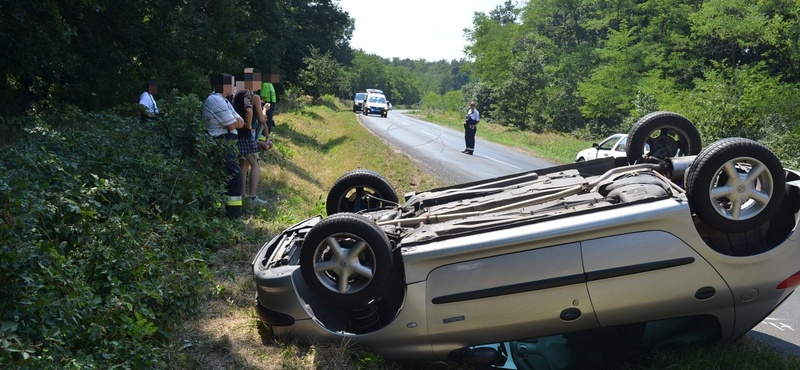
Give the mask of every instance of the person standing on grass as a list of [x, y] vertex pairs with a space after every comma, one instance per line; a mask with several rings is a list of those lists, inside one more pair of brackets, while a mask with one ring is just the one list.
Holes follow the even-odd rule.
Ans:
[[[238, 129], [244, 126], [244, 122], [241, 116], [235, 111], [230, 103], [226, 98], [233, 92], [234, 84], [233, 76], [229, 74], [216, 74], [211, 77], [211, 82], [214, 87], [213, 91], [206, 100], [202, 108], [202, 112], [208, 133], [216, 139], [234, 143], [238, 140]], [[225, 209], [227, 217], [235, 219], [241, 218], [242, 212], [242, 179], [240, 166], [237, 160], [236, 148], [230, 148], [223, 155], [224, 163], [230, 177], [227, 183], [227, 191], [228, 199]]]
[[238, 141], [238, 145], [240, 157], [240, 165], [242, 173], [242, 194], [247, 194], [246, 189], [246, 184], [249, 176], [250, 182], [250, 191], [246, 199], [261, 204], [266, 204], [266, 202], [257, 197], [258, 182], [260, 177], [260, 168], [258, 160], [258, 150], [254, 136], [255, 130], [259, 125], [262, 120], [266, 123], [266, 117], [261, 106], [260, 98], [256, 95], [252, 93], [258, 86], [255, 81], [256, 75], [252, 68], [246, 68], [245, 72], [242, 76], [243, 84], [242, 88], [237, 90], [232, 96], [232, 104], [234, 108], [239, 115], [244, 117], [245, 126], [239, 129]]
[[274, 126], [274, 122], [273, 118], [276, 101], [277, 100], [276, 95], [275, 88], [271, 82], [263, 82], [261, 89], [261, 98], [265, 101], [267, 109], [267, 126], [265, 132], [272, 132]]
[[474, 151], [475, 141], [475, 136], [477, 129], [477, 125], [480, 121], [480, 115], [477, 109], [475, 108], [476, 104], [475, 102], [471, 102], [470, 107], [467, 113], [466, 118], [464, 125], [465, 129], [465, 141], [466, 149], [462, 153], [473, 155]]

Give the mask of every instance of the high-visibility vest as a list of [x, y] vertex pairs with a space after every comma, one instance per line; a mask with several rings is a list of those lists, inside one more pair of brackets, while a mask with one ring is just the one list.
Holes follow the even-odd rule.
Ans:
[[276, 93], [274, 87], [272, 83], [264, 82], [262, 84], [261, 92], [261, 96], [266, 102], [275, 103], [276, 101]]

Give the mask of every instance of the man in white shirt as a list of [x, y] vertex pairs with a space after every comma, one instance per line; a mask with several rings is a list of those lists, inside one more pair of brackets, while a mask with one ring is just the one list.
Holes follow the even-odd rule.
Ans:
[[205, 101], [202, 109], [208, 133], [215, 138], [232, 144], [228, 146], [231, 151], [223, 154], [226, 168], [231, 177], [227, 183], [227, 189], [228, 201], [225, 208], [227, 216], [231, 218], [240, 218], [242, 205], [242, 183], [241, 168], [237, 160], [237, 147], [238, 135], [237, 128], [243, 127], [244, 123], [242, 118], [234, 109], [226, 97], [232, 93], [234, 84], [233, 76], [229, 74], [218, 74], [212, 76], [211, 80], [214, 90]]
[[140, 111], [141, 117], [141, 121], [144, 121], [148, 119], [153, 119], [157, 116], [159, 112], [156, 101], [153, 95], [157, 94], [157, 80], [149, 80], [146, 86], [146, 90], [140, 95], [139, 104]]

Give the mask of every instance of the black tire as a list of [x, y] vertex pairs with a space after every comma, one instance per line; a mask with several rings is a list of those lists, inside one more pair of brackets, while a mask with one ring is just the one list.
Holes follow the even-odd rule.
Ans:
[[[634, 164], [645, 156], [662, 160], [668, 157], [696, 155], [701, 151], [702, 147], [700, 135], [693, 123], [686, 118], [676, 113], [664, 111], [649, 113], [640, 120], [630, 129], [626, 151], [629, 164]], [[649, 152], [645, 149], [649, 145]]]
[[329, 192], [326, 202], [326, 208], [328, 215], [344, 212], [357, 212], [368, 209], [375, 209], [398, 204], [398, 196], [391, 184], [382, 176], [374, 171], [361, 169], [349, 172], [342, 176], [334, 183]]
[[575, 162], [577, 163], [581, 162], [585, 162], [585, 159], [582, 157], [578, 158]]
[[775, 154], [759, 143], [752, 140], [741, 138], [728, 138], [713, 143], [698, 155], [688, 170], [685, 185], [690, 206], [698, 218], [713, 228], [725, 232], [743, 232], [754, 229], [772, 218], [782, 202], [785, 191], [785, 174], [781, 163]]
[[356, 214], [336, 214], [322, 220], [307, 233], [300, 251], [300, 269], [304, 280], [313, 293], [323, 301], [339, 306], [352, 307], [364, 304], [378, 297], [386, 282], [390, 278], [393, 261], [390, 244], [386, 235], [375, 223], [363, 216]]

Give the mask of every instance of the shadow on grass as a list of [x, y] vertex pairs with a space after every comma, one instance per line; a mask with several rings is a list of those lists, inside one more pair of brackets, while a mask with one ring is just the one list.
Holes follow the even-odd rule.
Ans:
[[[289, 126], [279, 125], [276, 128], [276, 133], [282, 137], [285, 137], [289, 141], [298, 145], [316, 150], [326, 154], [331, 150], [345, 141], [346, 137], [341, 136], [330, 140], [326, 142], [321, 142], [316, 138], [300, 132]], [[313, 111], [310, 115], [316, 115]], [[321, 117], [319, 120], [322, 121]]]
[[[342, 136], [323, 142], [318, 141], [315, 137], [310, 136], [297, 131], [288, 126], [282, 126], [280, 125], [275, 128], [276, 133], [282, 138], [286, 138], [286, 140], [300, 146], [326, 154], [346, 141], [346, 137]], [[309, 182], [319, 187], [324, 187], [316, 177], [307, 170], [295, 164], [290, 158], [288, 159], [277, 149], [273, 149], [272, 153], [263, 155], [265, 162], [276, 164], [293, 173], [300, 178]]]

